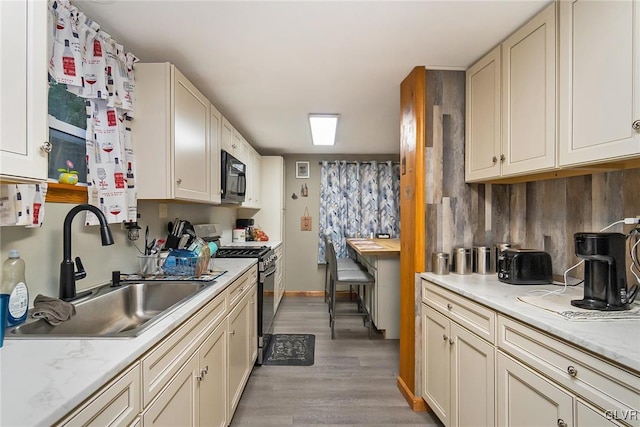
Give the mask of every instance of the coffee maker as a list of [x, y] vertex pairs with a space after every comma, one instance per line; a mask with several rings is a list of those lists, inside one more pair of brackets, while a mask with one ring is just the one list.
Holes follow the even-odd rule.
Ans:
[[604, 311], [620, 311], [629, 309], [626, 278], [625, 255], [625, 235], [620, 233], [576, 233], [574, 237], [575, 251], [576, 256], [584, 260], [584, 298], [580, 300], [572, 300], [571, 304], [579, 308]]

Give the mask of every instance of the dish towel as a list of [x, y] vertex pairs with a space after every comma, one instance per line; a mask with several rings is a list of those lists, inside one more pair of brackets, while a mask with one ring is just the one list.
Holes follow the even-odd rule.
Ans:
[[36, 318], [42, 318], [50, 324], [55, 326], [69, 319], [76, 314], [76, 310], [73, 304], [55, 298], [49, 297], [40, 294], [35, 297], [34, 306], [31, 317]]

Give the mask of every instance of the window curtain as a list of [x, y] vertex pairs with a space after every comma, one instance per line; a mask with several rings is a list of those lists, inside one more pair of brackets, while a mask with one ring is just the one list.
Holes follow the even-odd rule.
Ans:
[[[131, 140], [131, 128], [135, 83], [133, 64], [138, 60], [133, 54], [129, 53], [108, 34], [101, 30], [98, 24], [87, 17], [67, 0], [56, 0], [49, 3], [49, 31], [51, 42], [49, 48], [49, 73], [56, 82], [66, 85], [68, 91], [86, 100], [86, 114], [87, 120], [86, 147], [88, 202], [101, 209], [109, 223], [137, 221], [137, 206], [135, 180], [135, 158]], [[98, 224], [97, 218], [91, 213], [87, 213], [86, 225]]]
[[400, 230], [399, 200], [400, 188], [400, 166], [390, 161], [384, 162], [355, 162], [341, 161], [335, 162], [323, 161], [321, 168], [320, 208], [319, 217], [319, 240], [318, 263], [325, 263], [325, 251], [323, 234], [329, 234], [335, 245], [338, 258], [347, 257], [346, 239], [352, 237], [366, 237], [380, 233], [389, 233], [392, 238], [398, 237]]

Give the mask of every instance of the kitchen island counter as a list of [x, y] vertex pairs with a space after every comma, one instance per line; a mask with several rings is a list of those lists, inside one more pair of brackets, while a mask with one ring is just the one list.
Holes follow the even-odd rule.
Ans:
[[[557, 337], [608, 360], [636, 374], [640, 374], [640, 320], [595, 320], [583, 321], [567, 320], [554, 313], [521, 301], [516, 298], [530, 295], [533, 290], [560, 290], [560, 286], [548, 285], [511, 285], [500, 282], [495, 275], [459, 275], [455, 274], [441, 275], [430, 273], [420, 273], [422, 278], [449, 290]], [[581, 300], [583, 293], [582, 286], [567, 288], [565, 293]]]
[[24, 426], [51, 425], [63, 417], [124, 369], [159, 342], [173, 330], [210, 301], [257, 262], [257, 259], [216, 259], [216, 269], [228, 271], [210, 286], [172, 312], [135, 338], [67, 339], [5, 339], [4, 347], [0, 349], [0, 426]]

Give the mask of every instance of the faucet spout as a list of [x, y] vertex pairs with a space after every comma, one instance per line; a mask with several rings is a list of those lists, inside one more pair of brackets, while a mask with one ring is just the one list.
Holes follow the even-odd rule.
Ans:
[[63, 260], [60, 265], [59, 293], [62, 300], [68, 301], [76, 298], [76, 279], [84, 278], [86, 274], [78, 257], [77, 260], [79, 273], [76, 273], [74, 264], [71, 254], [71, 225], [74, 218], [80, 211], [89, 211], [95, 214], [100, 224], [101, 240], [103, 246], [112, 245], [114, 241], [105, 216], [101, 210], [94, 206], [89, 204], [80, 204], [71, 209], [67, 214], [64, 221], [63, 230]]

